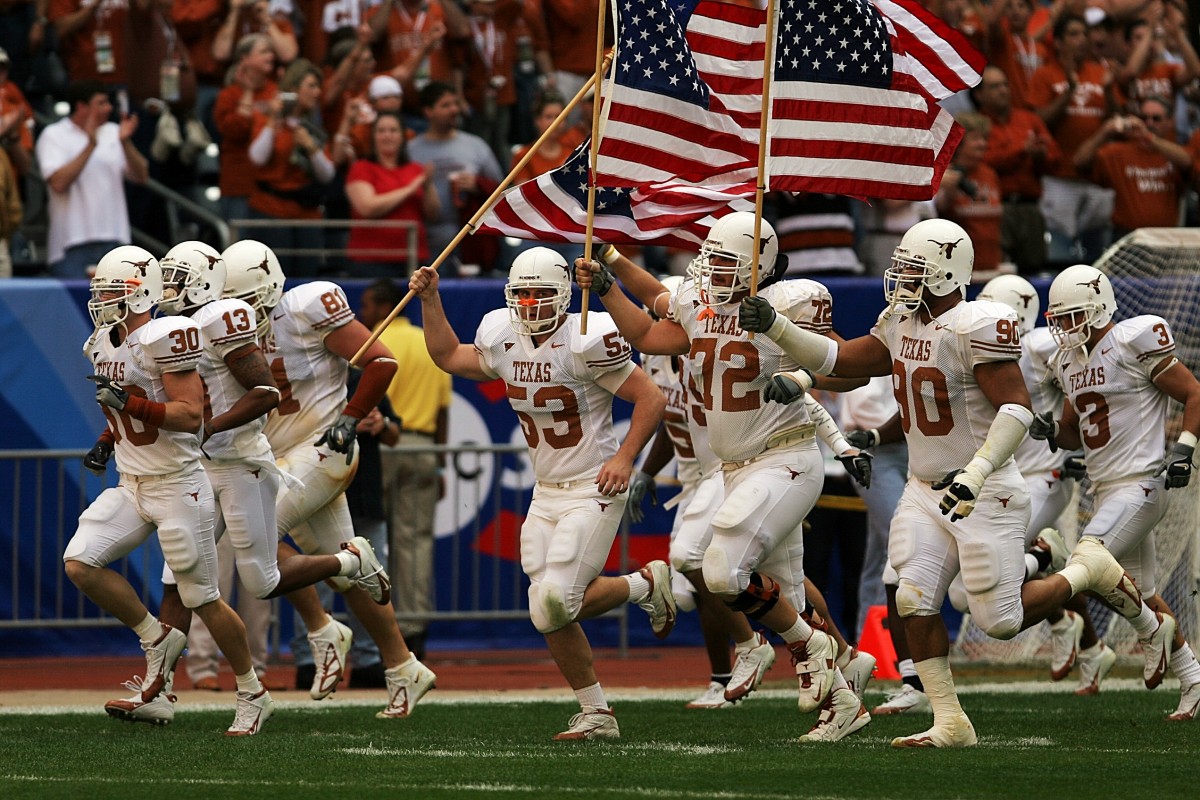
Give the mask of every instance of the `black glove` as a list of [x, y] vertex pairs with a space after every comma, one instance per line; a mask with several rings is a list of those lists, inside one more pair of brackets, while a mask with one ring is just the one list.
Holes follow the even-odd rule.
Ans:
[[742, 330], [757, 333], [764, 333], [772, 326], [778, 314], [768, 301], [761, 297], [754, 296], [744, 298], [741, 302], [739, 309], [739, 325]]
[[879, 444], [879, 436], [877, 430], [873, 429], [871, 430], [853, 430], [846, 433], [845, 437], [848, 443], [853, 447], [860, 450], [871, 448]]
[[1051, 452], [1057, 452], [1058, 446], [1055, 440], [1059, 429], [1059, 423], [1055, 421], [1051, 412], [1036, 413], [1029, 429], [1029, 436], [1036, 440], [1046, 440]]
[[[941, 480], [931, 484], [931, 488], [937, 491], [947, 490], [939, 504], [942, 515], [950, 515], [950, 521], [954, 522], [970, 515], [974, 508], [982, 480], [977, 476], [974, 481], [970, 481], [970, 473], [960, 469], [951, 471]], [[972, 483], [980, 485], [973, 487]]]
[[869, 488], [871, 483], [872, 467], [872, 457], [869, 453], [861, 451], [856, 453], [837, 456], [837, 460], [841, 463], [857, 483], [864, 488]]
[[629, 495], [627, 506], [630, 521], [635, 524], [639, 523], [646, 517], [642, 506], [643, 497], [648, 493], [653, 506], [658, 506], [658, 501], [656, 491], [656, 483], [654, 477], [638, 470], [632, 479], [629, 488]]
[[97, 476], [105, 474], [107, 464], [114, 452], [114, 444], [104, 439], [97, 441], [93, 447], [82, 459], [83, 466]]
[[130, 394], [105, 376], [90, 374], [87, 379], [93, 381], [97, 384], [96, 393], [96, 399], [98, 403], [115, 409], [119, 411], [124, 410], [129, 399]]
[[[611, 270], [602, 262], [597, 260], [589, 262], [599, 267], [598, 271], [591, 272], [592, 280], [592, 284], [589, 291], [600, 297], [605, 296], [615, 282], [615, 277]], [[576, 274], [576, 283], [578, 283], [578, 274]]]
[[356, 438], [356, 426], [360, 420], [343, 412], [338, 419], [314, 444], [318, 446], [325, 444], [332, 450], [346, 454], [346, 465], [350, 464], [352, 460]]
[[1177, 442], [1163, 460], [1155, 475], [1166, 473], [1165, 489], [1180, 488], [1186, 487], [1189, 483], [1193, 468], [1192, 461], [1194, 447]]
[[1084, 480], [1087, 475], [1087, 466], [1084, 457], [1080, 455], [1069, 455], [1063, 462], [1060, 473], [1062, 478], [1080, 481]]
[[782, 372], [776, 373], [771, 377], [768, 384], [763, 390], [763, 396], [765, 401], [787, 405], [801, 399], [814, 383], [811, 373], [807, 370], [802, 368], [793, 373]]

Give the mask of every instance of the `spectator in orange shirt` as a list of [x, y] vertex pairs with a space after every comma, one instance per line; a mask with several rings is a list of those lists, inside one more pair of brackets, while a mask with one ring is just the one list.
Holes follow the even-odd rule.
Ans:
[[389, 13], [380, 32], [384, 37], [383, 46], [378, 53], [380, 66], [401, 83], [406, 101], [405, 110], [411, 124], [419, 122], [421, 131], [424, 127], [423, 115], [417, 99], [419, 91], [431, 82], [443, 82], [452, 85], [461, 96], [462, 69], [454, 63], [451, 52], [454, 43], [467, 40], [471, 35], [466, 15], [456, 0], [391, 0]]
[[232, 56], [235, 43], [251, 33], [260, 33], [267, 36], [280, 63], [288, 64], [299, 55], [299, 45], [292, 25], [285, 13], [273, 13], [269, 0], [230, 0], [224, 21], [213, 39], [212, 55], [220, 63], [228, 62]]
[[[565, 120], [557, 128], [555, 134], [546, 140], [521, 171], [514, 178], [514, 185], [534, 178], [562, 165], [572, 153], [586, 138], [579, 128], [569, 126]], [[563, 111], [565, 103], [562, 97], [555, 91], [546, 91], [535, 107], [534, 124], [538, 137], [544, 134]], [[526, 145], [515, 151], [510, 169], [514, 169], [530, 150], [533, 145]]]
[[991, 7], [992, 21], [990, 26], [988, 56], [991, 63], [1002, 70], [1008, 79], [1012, 96], [1012, 104], [1019, 108], [1028, 108], [1028, 88], [1034, 72], [1050, 59], [1050, 51], [1045, 42], [1031, 35], [1027, 29], [1033, 10], [1033, 0], [996, 0]]
[[[1172, 101], [1178, 92], [1200, 74], [1200, 59], [1188, 39], [1185, 13], [1173, 6], [1168, 6], [1160, 21], [1153, 25], [1145, 19], [1136, 20], [1126, 25], [1124, 34], [1128, 49], [1128, 56], [1118, 77], [1132, 108], [1136, 109], [1139, 100], [1149, 97], [1160, 97]], [[1167, 59], [1167, 48], [1180, 60]]]
[[[438, 194], [432, 186], [433, 165], [412, 162], [408, 156], [406, 132], [400, 114], [393, 112], [383, 112], [378, 115], [373, 125], [373, 151], [352, 165], [346, 180], [346, 191], [355, 220], [401, 220], [416, 223], [416, 262], [418, 266], [428, 263], [429, 258], [425, 222], [438, 216], [440, 205]], [[406, 261], [410, 255], [404, 232], [392, 229], [351, 226], [347, 256], [350, 260], [349, 274], [354, 277], [394, 277], [408, 274]]]
[[1041, 271], [1046, 261], [1045, 229], [1046, 223], [1039, 206], [1042, 190], [1042, 175], [1062, 158], [1059, 148], [1040, 118], [1032, 111], [1015, 107], [1011, 97], [1009, 80], [1003, 71], [994, 65], [984, 68], [981, 81], [971, 92], [976, 105], [991, 123], [984, 161], [997, 173], [1002, 199], [1003, 213], [1001, 235], [1002, 250], [1024, 275]]
[[994, 272], [1002, 262], [1001, 235], [1002, 210], [999, 183], [995, 171], [984, 162], [991, 124], [987, 117], [977, 112], [966, 112], [956, 115], [956, 120], [963, 126], [965, 133], [955, 153], [951, 167], [945, 173], [935, 199], [935, 205], [940, 215], [957, 223], [969, 234], [975, 249], [974, 269], [976, 274]]
[[[572, 99], [595, 72], [597, 37], [598, 0], [543, 0], [543, 11], [546, 29], [552, 33], [549, 40], [549, 55], [555, 69], [555, 87], [564, 98]], [[578, 122], [587, 112], [578, 105], [572, 115], [572, 122]], [[590, 116], [586, 125], [590, 126]]]
[[235, 54], [235, 66], [231, 71], [230, 83], [218, 94], [213, 110], [214, 124], [221, 137], [218, 186], [220, 190], [223, 214], [227, 220], [246, 219], [249, 215], [249, 197], [253, 190], [255, 169], [249, 158], [248, 149], [252, 138], [255, 115], [268, 113], [270, 102], [278, 92], [273, 76], [275, 67], [275, 53], [269, 38], [263, 34], [250, 34], [239, 41]]
[[[321, 220], [326, 186], [335, 176], [335, 167], [325, 150], [326, 134], [317, 121], [322, 91], [320, 69], [305, 59], [297, 59], [286, 70], [280, 82], [280, 93], [270, 101], [267, 114], [255, 114], [253, 138], [247, 153], [256, 168], [255, 185], [249, 200], [252, 218], [271, 220]], [[288, 276], [313, 277], [319, 273], [320, 258], [315, 254], [285, 255], [286, 250], [315, 250], [324, 247], [324, 230], [315, 226], [280, 226], [257, 228], [257, 238], [277, 252]]]
[[11, 165], [20, 176], [28, 173], [32, 165], [33, 135], [32, 131], [33, 119], [32, 109], [20, 89], [8, 78], [11, 62], [7, 52], [0, 48], [0, 144], [9, 158]]
[[49, 0], [47, 15], [54, 27], [58, 40], [58, 48], [71, 81], [96, 80], [110, 87], [121, 88], [129, 82], [128, 48], [130, 40], [128, 15], [131, 0]]
[[1080, 144], [1103, 126], [1105, 118], [1116, 110], [1112, 74], [1092, 57], [1085, 20], [1077, 15], [1065, 12], [1056, 21], [1054, 27], [1055, 60], [1035, 71], [1030, 88], [1030, 102], [1066, 156], [1044, 177], [1041, 209], [1051, 236], [1049, 259], [1057, 263], [1092, 263], [1107, 245], [1113, 193], [1092, 183], [1078, 174], [1070, 157]]
[[505, 163], [511, 155], [510, 131], [512, 126], [512, 113], [517, 100], [514, 71], [518, 35], [525, 29], [523, 21], [524, 7], [520, 0], [469, 0], [471, 38], [463, 44], [463, 95], [466, 102], [464, 129], [482, 138], [492, 149], [499, 163]]
[[369, 48], [370, 30], [365, 24], [356, 29], [345, 28], [335, 35], [336, 42], [330, 48], [328, 58], [330, 69], [323, 86], [322, 121], [327, 132], [332, 134], [338, 131], [350, 100], [366, 99], [367, 88], [376, 66], [375, 57]]
[[1115, 197], [1112, 219], [1115, 236], [1120, 237], [1139, 227], [1173, 227], [1178, 225], [1180, 206], [1192, 164], [1191, 153], [1175, 142], [1170, 102], [1162, 98], [1146, 98], [1139, 103], [1139, 116], [1116, 116], [1108, 120], [1102, 129], [1081, 144], [1074, 157], [1076, 168], [1081, 172], [1090, 173], [1099, 184], [1114, 189]]

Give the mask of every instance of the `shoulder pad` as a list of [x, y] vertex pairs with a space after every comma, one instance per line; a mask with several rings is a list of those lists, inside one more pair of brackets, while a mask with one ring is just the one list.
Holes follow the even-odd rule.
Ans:
[[297, 287], [285, 293], [280, 304], [285, 310], [302, 324], [325, 334], [352, 321], [354, 316], [343, 290], [337, 284], [327, 281], [315, 281]]
[[956, 333], [970, 333], [985, 327], [992, 327], [999, 319], [1007, 319], [1017, 323], [1017, 316], [1015, 311], [1005, 304], [993, 301], [983, 300], [962, 302], [941, 322]]
[[818, 282], [808, 279], [790, 279], [768, 286], [763, 293], [763, 297], [779, 312], [799, 326], [817, 333], [829, 333], [832, 329], [832, 297], [827, 288]]
[[1139, 362], [1153, 364], [1175, 351], [1176, 343], [1168, 323], [1161, 317], [1153, 315], [1141, 315], [1119, 323], [1113, 329], [1117, 342], [1128, 343], [1131, 353]]
[[256, 341], [257, 331], [257, 322], [254, 310], [244, 301], [234, 298], [227, 298], [204, 305], [192, 317], [201, 328], [206, 342], [218, 347]]
[[168, 316], [151, 320], [142, 330], [141, 345], [157, 367], [163, 372], [182, 371], [194, 369], [202, 353], [203, 345], [200, 327], [192, 318], [179, 316]]
[[578, 334], [579, 315], [570, 314], [572, 350], [580, 356], [588, 370], [606, 372], [620, 367], [631, 360], [632, 348], [618, 330], [611, 316], [604, 312], [589, 312], [588, 333], [585, 337]]

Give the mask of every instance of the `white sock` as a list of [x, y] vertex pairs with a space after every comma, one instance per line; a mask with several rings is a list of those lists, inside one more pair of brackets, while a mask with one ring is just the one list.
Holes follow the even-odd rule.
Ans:
[[832, 690], [843, 689], [849, 689], [849, 685], [844, 676], [840, 668], [835, 668], [834, 673], [834, 677], [832, 686]]
[[1025, 580], [1027, 581], [1032, 579], [1039, 571], [1039, 566], [1036, 557], [1029, 553], [1024, 554], [1025, 566]]
[[958, 700], [947, 656], [923, 660], [914, 664], [933, 709], [935, 726], [951, 717], [965, 715]]
[[307, 638], [316, 638], [329, 631], [334, 622], [333, 618], [327, 614], [327, 621], [325, 625], [316, 630], [310, 630]]
[[786, 643], [807, 642], [811, 637], [813, 633], [813, 629], [803, 618], [798, 616], [797, 620], [791, 627], [784, 631], [779, 632]]
[[1170, 661], [1171, 670], [1180, 681], [1181, 686], [1185, 689], [1200, 681], [1200, 666], [1189, 644], [1185, 642], [1183, 646], [1171, 654]]
[[338, 575], [342, 577], [348, 577], [354, 575], [360, 571], [361, 565], [361, 561], [360, 557], [346, 550], [343, 550], [334, 555], [340, 563], [340, 567]]
[[587, 713], [598, 710], [610, 710], [608, 705], [605, 699], [603, 690], [599, 682], [590, 686], [575, 690], [575, 694], [583, 712]]
[[162, 625], [158, 619], [148, 612], [144, 619], [134, 627], [134, 630], [142, 641], [152, 643], [157, 641], [162, 636], [164, 631]]
[[758, 638], [756, 635], [752, 634], [750, 639], [743, 642], [735, 642], [735, 651], [747, 651], [752, 649], [758, 645]]
[[258, 677], [252, 667], [246, 674], [236, 675], [237, 691], [255, 695], [262, 691], [262, 687]]
[[1143, 601], [1139, 615], [1130, 621], [1140, 639], [1148, 639], [1158, 628], [1159, 622], [1155, 612]]
[[1068, 614], [1064, 613], [1062, 617], [1056, 622], [1050, 623], [1050, 627], [1053, 632], [1058, 633], [1064, 632], [1069, 628], [1071, 620], [1070, 616]]
[[633, 604], [638, 604], [644, 601], [648, 598], [651, 586], [649, 581], [639, 573], [635, 572], [623, 576], [624, 580], [629, 584], [629, 602]]
[[914, 664], [913, 660], [910, 658], [899, 661], [898, 666], [898, 671], [902, 677], [918, 677], [918, 674]]
[[385, 669], [385, 675], [388, 674], [395, 676], [399, 675], [401, 671], [415, 664], [417, 660], [415, 654], [410, 652], [409, 658], [396, 666]]
[[840, 652], [835, 662], [836, 666], [840, 669], [844, 669], [852, 659], [854, 652], [854, 647], [848, 646]]

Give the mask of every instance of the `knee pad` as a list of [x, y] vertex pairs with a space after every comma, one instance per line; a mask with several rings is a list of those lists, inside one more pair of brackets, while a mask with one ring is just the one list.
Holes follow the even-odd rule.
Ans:
[[952, 581], [948, 589], [948, 597], [953, 607], [961, 613], [965, 613], [969, 611], [969, 597], [960, 572]]
[[237, 576], [247, 589], [258, 599], [267, 599], [279, 584], [280, 576], [278, 568], [269, 571], [256, 561], [237, 562]]
[[990, 590], [1000, 583], [1000, 563], [1002, 555], [994, 543], [983, 541], [971, 541], [959, 545], [960, 567], [960, 576], [966, 591], [972, 594], [981, 594]]
[[921, 606], [922, 593], [918, 587], [909, 580], [901, 578], [897, 586], [896, 599], [897, 611], [901, 617], [928, 615], [929, 612], [923, 610]]
[[86, 537], [77, 532], [68, 543], [64, 551], [63, 556], [64, 562], [73, 561], [78, 561], [81, 563], [88, 563], [89, 566], [101, 566], [103, 565], [93, 564], [83, 558], [87, 550], [87, 542]]
[[730, 566], [727, 555], [718, 543], [714, 542], [706, 549], [703, 560], [702, 573], [705, 584], [713, 594], [728, 597], [738, 595], [745, 587], [740, 582], [738, 573]]
[[563, 588], [554, 583], [540, 582], [530, 586], [529, 594], [531, 619], [539, 633], [550, 633], [564, 628], [574, 620], [574, 615], [570, 610]]
[[672, 570], [671, 590], [676, 602], [677, 611], [690, 612], [696, 610], [696, 602], [692, 584], [683, 573]]
[[734, 611], [741, 612], [754, 619], [759, 619], [773, 609], [779, 600], [780, 590], [779, 584], [769, 577], [757, 572], [752, 572], [747, 588], [731, 599], [724, 601]]
[[[987, 635], [998, 640], [1009, 640], [1016, 636], [1021, 630], [1022, 619], [1004, 618], [989, 622], [982, 628]], [[973, 618], [978, 624], [981, 619], [973, 614]]]
[[[171, 535], [164, 537], [160, 531], [159, 540], [166, 564], [176, 576], [187, 573], [197, 566], [200, 556], [196, 540], [193, 536], [182, 532], [178, 535]], [[215, 543], [209, 543], [210, 548], [215, 547]], [[214, 570], [216, 561], [215, 556], [213, 560]]]
[[888, 549], [888, 565], [896, 572], [913, 557], [916, 549], [916, 538], [908, 523], [894, 524], [889, 532]]
[[182, 602], [187, 609], [194, 609], [220, 599], [220, 593], [216, 586], [207, 587], [191, 581], [181, 581], [176, 585]]

